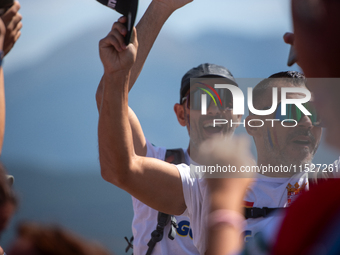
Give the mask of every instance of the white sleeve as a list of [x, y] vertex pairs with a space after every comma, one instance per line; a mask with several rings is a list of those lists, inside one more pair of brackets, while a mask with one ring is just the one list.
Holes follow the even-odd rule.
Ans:
[[162, 147], [157, 147], [153, 145], [146, 139], [147, 150], [146, 157], [156, 158], [161, 160], [165, 160], [166, 148]]
[[195, 191], [192, 190], [198, 189], [195, 186], [195, 179], [190, 177], [190, 168], [188, 165], [184, 164], [179, 164], [181, 165], [176, 165], [181, 177], [183, 192], [184, 197], [186, 206], [187, 207], [186, 212], [190, 213], [194, 207], [195, 207], [193, 203], [197, 200], [194, 197]]
[[184, 197], [186, 206], [187, 208], [184, 214], [189, 217], [193, 234], [193, 240], [194, 244], [197, 248], [199, 250], [200, 254], [204, 254], [206, 250], [206, 231], [202, 231], [206, 226], [206, 217], [209, 210], [209, 199], [207, 189], [207, 182], [203, 179], [196, 178], [190, 175], [190, 166], [183, 164], [179, 164], [181, 165], [176, 165], [181, 177]]

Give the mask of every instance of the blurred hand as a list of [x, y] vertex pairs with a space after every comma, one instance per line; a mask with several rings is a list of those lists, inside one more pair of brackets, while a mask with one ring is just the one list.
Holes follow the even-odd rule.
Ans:
[[167, 8], [172, 11], [174, 11], [193, 1], [194, 0], [152, 0], [158, 2]]
[[4, 23], [6, 28], [6, 32], [4, 44], [3, 49], [5, 55], [11, 50], [15, 43], [17, 41], [21, 34], [20, 30], [22, 27], [22, 21], [21, 23], [22, 18], [21, 14], [18, 13], [20, 6], [19, 2], [14, 2], [14, 4], [11, 8], [7, 10], [7, 12], [2, 15], [1, 18]]
[[[221, 177], [229, 177], [229, 175], [232, 177], [240, 176], [244, 177], [251, 176], [246, 172], [240, 172], [244, 170], [240, 168], [243, 166], [252, 166], [255, 162], [250, 151], [250, 142], [248, 137], [244, 136], [226, 136], [223, 140], [219, 137], [208, 139], [201, 143], [198, 156], [200, 164], [213, 166], [218, 164], [220, 166], [235, 166], [236, 171], [222, 173]], [[215, 177], [213, 173], [210, 178], [220, 177], [217, 173]]]
[[201, 164], [208, 166], [220, 166], [221, 168], [230, 166], [231, 170], [233, 166], [235, 171], [228, 171], [220, 173], [206, 174], [207, 180], [212, 197], [213, 207], [219, 208], [227, 208], [240, 209], [242, 206], [243, 198], [254, 174], [250, 172], [242, 172], [247, 166], [251, 168], [255, 163], [250, 151], [250, 142], [248, 137], [234, 136], [222, 140], [220, 139], [209, 139], [203, 142], [200, 148], [199, 156]]
[[134, 28], [132, 36], [132, 42], [127, 47], [124, 42], [124, 37], [127, 32], [126, 28], [123, 24], [127, 18], [123, 17], [113, 24], [112, 29], [108, 35], [103, 39], [99, 43], [100, 57], [104, 67], [104, 72], [109, 73], [113, 73], [118, 71], [129, 70], [132, 66], [136, 58], [137, 51], [138, 45], [136, 33], [136, 29]]

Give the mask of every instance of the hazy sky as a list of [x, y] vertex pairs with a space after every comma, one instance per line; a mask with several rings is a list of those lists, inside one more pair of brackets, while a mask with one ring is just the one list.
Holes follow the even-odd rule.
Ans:
[[[23, 23], [22, 35], [12, 51], [4, 60], [8, 114], [6, 121], [6, 131], [4, 155], [31, 158], [38, 162], [47, 161], [67, 164], [91, 161], [98, 164], [96, 127], [98, 118], [94, 100], [95, 89], [102, 73], [102, 67], [98, 55], [98, 38], [104, 37], [114, 23], [121, 15], [93, 0], [21, 0]], [[254, 49], [244, 53], [240, 47], [240, 58], [248, 63], [258, 64], [255, 69], [261, 67], [267, 74], [267, 69], [274, 71], [270, 65], [275, 65], [278, 70], [287, 70], [286, 63], [289, 47], [283, 43], [282, 36], [286, 31], [291, 31], [290, 0], [195, 0], [173, 14], [163, 28], [161, 35], [138, 82], [150, 93], [156, 91], [149, 82], [152, 68], [158, 68], [157, 62], [160, 58], [168, 60], [168, 65], [164, 65], [164, 70], [156, 69], [161, 77], [167, 77], [166, 67], [171, 68], [171, 76], [164, 80], [163, 88], [179, 81], [174, 77], [180, 77], [187, 66], [192, 66], [204, 59], [221, 64], [227, 64], [226, 58], [221, 59], [215, 48], [222, 48], [227, 43], [211, 40], [215, 45], [204, 44], [204, 48], [199, 48], [200, 42], [195, 43], [196, 48], [191, 45], [196, 39], [208, 34], [223, 34], [225, 38], [238, 38], [240, 42], [245, 41], [254, 45]], [[166, 130], [152, 125], [151, 117], [169, 110], [169, 116], [173, 116], [173, 101], [167, 92], [167, 102], [161, 101], [163, 108], [155, 107], [159, 112], [152, 113], [152, 102], [157, 105], [157, 100], [149, 100], [149, 95], [144, 93], [140, 100], [134, 99], [140, 106], [139, 117], [145, 131], [155, 144], [165, 146], [179, 146], [169, 144], [174, 141], [163, 135], [168, 133], [181, 134], [180, 140], [186, 146], [187, 133], [174, 122], [174, 128]], [[244, 77], [250, 77], [244, 74], [245, 64], [235, 61], [232, 68], [234, 73], [242, 73]], [[140, 0], [137, 22], [145, 11], [151, 0]], [[176, 51], [188, 54], [186, 61], [179, 61]], [[158, 98], [166, 90], [160, 88]], [[98, 31], [102, 31], [94, 36], [93, 31]], [[263, 53], [257, 54], [261, 47]], [[206, 54], [199, 54], [204, 49]], [[177, 90], [172, 92], [177, 97]], [[336, 157], [331, 155], [329, 161]], [[296, 65], [292, 67], [298, 69]]]
[[[38, 162], [63, 162], [68, 165], [81, 162], [93, 162], [98, 165], [97, 136], [97, 112], [94, 100], [95, 89], [103, 72], [98, 53], [98, 41], [106, 35], [113, 24], [121, 15], [93, 0], [20, 0], [23, 23], [22, 36], [4, 62], [8, 115], [6, 121], [4, 156], [32, 158]], [[251, 77], [259, 72], [266, 77], [274, 72], [287, 70], [286, 62], [290, 46], [283, 44], [282, 35], [291, 29], [290, 0], [194, 0], [171, 16], [163, 28], [157, 43], [150, 55], [131, 97], [147, 137], [153, 142], [161, 146], [187, 146], [188, 133], [173, 120], [173, 98], [178, 98], [178, 90], [164, 90], [177, 83], [187, 68], [207, 61], [230, 66], [237, 77]], [[151, 0], [140, 0], [137, 22], [144, 13]], [[157, 120], [151, 116], [171, 116], [164, 119], [166, 128], [152, 124]], [[154, 72], [162, 79], [161, 85], [156, 90], [150, 81], [156, 78]], [[163, 134], [173, 134], [181, 144], [176, 142]], [[209, 40], [211, 34], [224, 39]], [[228, 50], [224, 50], [225, 45], [237, 44]], [[162, 95], [167, 99], [159, 101]], [[159, 61], [164, 61], [163, 66], [159, 65]], [[180, 58], [186, 53], [185, 60]], [[170, 128], [172, 122], [175, 128]]]
[[[22, 35], [15, 48], [6, 60], [5, 71], [11, 71], [23, 65], [31, 64], [38, 60], [59, 45], [80, 34], [100, 24], [109, 28], [120, 15], [114, 11], [98, 3], [94, 0], [20, 0], [21, 7], [20, 12], [23, 16], [23, 24]], [[285, 0], [208, 0], [196, 0], [174, 13], [163, 29], [163, 33], [181, 37], [185, 34], [184, 40], [190, 39], [198, 34], [207, 30], [217, 30], [252, 37], [261, 37], [282, 36], [282, 31], [291, 30], [289, 1]], [[151, 1], [147, 0], [139, 0], [138, 21]]]

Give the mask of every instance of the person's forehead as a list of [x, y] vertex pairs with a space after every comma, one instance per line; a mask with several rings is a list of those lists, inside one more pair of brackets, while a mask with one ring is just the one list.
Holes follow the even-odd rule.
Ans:
[[[297, 85], [292, 82], [288, 82], [290, 81], [286, 79], [282, 80], [278, 79], [274, 79], [270, 84], [268, 88], [267, 89], [266, 93], [272, 93], [273, 88], [277, 88], [279, 96], [280, 95], [283, 88], [296, 88], [309, 90], [308, 89], [303, 82]], [[290, 92], [286, 94], [289, 95], [287, 94], [295, 95], [306, 95], [303, 93]]]
[[[295, 86], [292, 83], [284, 81], [279, 81], [279, 80], [271, 83], [268, 88], [264, 91], [262, 96], [258, 103], [263, 106], [263, 105], [267, 106], [267, 105], [272, 103], [273, 99], [273, 88], [277, 88], [277, 98], [278, 102], [281, 102], [281, 89], [284, 88], [302, 88], [307, 90], [308, 92], [308, 89], [302, 84], [299, 86]], [[294, 99], [295, 98], [302, 98], [306, 97], [306, 94], [298, 92], [297, 92], [292, 93], [290, 92], [286, 94], [286, 98]]]

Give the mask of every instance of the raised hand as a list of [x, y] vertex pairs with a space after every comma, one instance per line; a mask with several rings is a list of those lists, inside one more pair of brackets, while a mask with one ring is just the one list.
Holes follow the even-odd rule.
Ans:
[[251, 171], [245, 171], [246, 167], [249, 166], [247, 169], [255, 163], [251, 154], [250, 149], [250, 142], [248, 137], [242, 136], [228, 136], [223, 139], [218, 138], [208, 139], [201, 144], [199, 148], [198, 154], [199, 164], [209, 166], [215, 166], [217, 165], [221, 166], [234, 166], [233, 171], [229, 170], [229, 167], [228, 167], [228, 171], [217, 172], [211, 173], [207, 173], [207, 178], [239, 178], [252, 177]]
[[22, 22], [21, 23], [22, 18], [21, 14], [18, 13], [20, 6], [19, 2], [14, 2], [13, 6], [4, 13], [1, 17], [2, 20], [5, 25], [6, 29], [6, 33], [5, 38], [3, 49], [5, 55], [10, 51], [16, 42], [19, 38], [21, 34]]
[[137, 51], [138, 45], [136, 35], [136, 31], [134, 27], [132, 38], [132, 42], [127, 47], [124, 42], [124, 36], [127, 32], [125, 27], [122, 23], [125, 21], [124, 18], [120, 18], [119, 22], [115, 22], [112, 27], [112, 29], [108, 35], [99, 42], [100, 57], [103, 64], [105, 73], [112, 73], [125, 70], [129, 70], [132, 66], [136, 58]]

